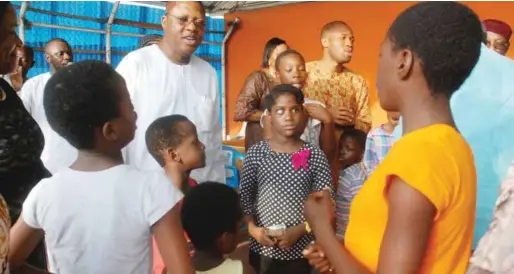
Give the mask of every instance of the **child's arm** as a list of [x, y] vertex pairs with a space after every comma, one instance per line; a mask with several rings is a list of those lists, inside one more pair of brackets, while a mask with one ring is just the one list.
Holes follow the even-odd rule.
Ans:
[[255, 273], [254, 269], [250, 266], [250, 264], [242, 262], [243, 266], [243, 274], [255, 274]]
[[318, 104], [310, 103], [306, 103], [304, 106], [307, 112], [312, 119], [320, 120], [321, 124], [321, 130], [319, 134], [320, 138], [319, 143], [321, 149], [325, 154], [330, 164], [334, 160], [337, 154], [336, 145], [336, 137], [334, 120], [332, 116], [327, 109], [322, 106]]
[[174, 207], [152, 226], [152, 232], [156, 240], [159, 250], [167, 269], [173, 269], [173, 273], [193, 274], [195, 272], [190, 260], [189, 251], [186, 241], [184, 237], [184, 232], [181, 224], [180, 213], [180, 205], [176, 204]]
[[261, 244], [267, 246], [273, 246], [274, 242], [267, 236], [266, 236], [264, 228], [256, 226], [253, 217], [253, 207], [255, 200], [257, 184], [257, 159], [251, 148], [248, 152], [243, 164], [242, 174], [240, 184], [240, 197], [244, 215], [245, 215], [244, 220], [248, 226], [248, 231], [250, 235], [254, 238]]
[[43, 237], [44, 233], [42, 230], [34, 228], [27, 224], [23, 219], [23, 212], [15, 224], [10, 230], [9, 253], [9, 262], [11, 271], [13, 274], [20, 273], [26, 274], [33, 273], [35, 274], [40, 273], [50, 273], [28, 266], [25, 262], [26, 258], [29, 256]]

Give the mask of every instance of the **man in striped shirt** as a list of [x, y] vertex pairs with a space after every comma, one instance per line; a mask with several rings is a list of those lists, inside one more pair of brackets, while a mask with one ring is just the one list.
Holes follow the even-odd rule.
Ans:
[[398, 124], [400, 116], [400, 114], [396, 112], [388, 112], [387, 114], [388, 122], [370, 131], [367, 137], [364, 155], [363, 160], [367, 173], [367, 175], [371, 174], [385, 157], [391, 148], [394, 142], [394, 138], [393, 133], [395, 128]]

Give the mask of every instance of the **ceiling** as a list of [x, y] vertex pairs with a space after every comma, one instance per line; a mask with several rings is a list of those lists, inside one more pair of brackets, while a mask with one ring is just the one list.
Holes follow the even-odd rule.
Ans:
[[[237, 11], [252, 10], [265, 8], [277, 6], [302, 2], [308, 2], [306, 1], [202, 1], [206, 9], [206, 12], [210, 15], [221, 15], [225, 13], [228, 13]], [[166, 7], [166, 1], [131, 1], [148, 6], [152, 6], [162, 8]]]

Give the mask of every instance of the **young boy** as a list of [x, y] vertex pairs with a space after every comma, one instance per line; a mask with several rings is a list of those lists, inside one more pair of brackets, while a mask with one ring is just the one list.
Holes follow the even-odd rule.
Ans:
[[180, 222], [180, 211], [176, 205], [182, 197], [180, 191], [173, 186], [163, 172], [142, 172], [123, 163], [121, 151], [134, 137], [136, 117], [124, 80], [110, 65], [100, 61], [88, 60], [71, 65], [56, 72], [47, 83], [43, 103], [50, 126], [78, 150], [78, 158], [71, 166], [38, 183], [31, 191], [24, 203], [21, 216], [11, 230], [10, 257], [11, 268], [15, 269], [22, 264], [40, 238], [44, 235], [48, 252], [49, 271], [53, 273], [90, 273], [101, 274], [124, 273], [151, 274], [152, 253], [150, 241], [153, 233], [167, 266], [173, 267], [174, 273], [192, 274], [193, 270]]
[[[321, 102], [304, 98], [304, 108], [307, 112], [309, 117], [306, 123], [305, 130], [301, 136], [302, 140], [309, 142], [321, 148], [327, 157], [330, 164], [334, 160], [336, 147], [333, 145], [336, 143], [335, 136], [334, 122], [332, 116]], [[305, 61], [302, 55], [298, 52], [292, 49], [288, 49], [277, 56], [275, 63], [276, 69], [276, 77], [281, 84], [290, 84], [297, 88], [302, 89], [305, 84], [307, 76]], [[261, 125], [267, 128], [269, 121], [268, 113], [266, 110], [261, 119]]]
[[[148, 151], [153, 157], [164, 169], [166, 173], [175, 185], [178, 188], [185, 194], [193, 187], [197, 185], [196, 181], [190, 178], [191, 171], [205, 166], [205, 148], [198, 138], [196, 127], [187, 117], [180, 115], [172, 115], [159, 118], [152, 123], [147, 129], [145, 137]], [[165, 265], [154, 240], [153, 246], [154, 254], [153, 268], [154, 274], [161, 274], [165, 269]]]
[[366, 133], [357, 129], [349, 128], [344, 131], [340, 139], [340, 154], [339, 163], [341, 167], [336, 195], [336, 234], [341, 239], [343, 238], [347, 227], [349, 214], [352, 201], [362, 187], [364, 182], [366, 179], [366, 171], [362, 161], [366, 139]]
[[398, 123], [401, 115], [397, 112], [388, 112], [387, 114], [388, 122], [372, 130], [368, 133], [364, 155], [363, 162], [366, 168], [368, 175], [372, 173], [385, 157], [391, 148], [394, 142], [393, 132]]
[[175, 185], [185, 194], [189, 189], [198, 184], [189, 176], [192, 170], [205, 167], [205, 147], [198, 138], [196, 127], [187, 117], [180, 115], [171, 115], [156, 119], [148, 128], [145, 137], [148, 151], [152, 156], [164, 169], [169, 178], [171, 178]]
[[247, 274], [254, 273], [251, 267], [240, 261], [225, 258], [225, 255], [231, 253], [236, 249], [243, 220], [243, 214], [238, 195], [235, 191], [226, 185], [214, 182], [207, 182], [201, 184], [190, 191], [183, 200], [181, 216], [184, 229], [188, 234], [195, 248], [195, 253], [192, 260], [197, 273], [214, 274]]

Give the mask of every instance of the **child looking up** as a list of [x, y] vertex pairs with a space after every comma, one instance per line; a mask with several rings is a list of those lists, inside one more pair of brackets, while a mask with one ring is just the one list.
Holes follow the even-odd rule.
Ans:
[[366, 168], [368, 174], [372, 173], [385, 157], [389, 151], [392, 147], [394, 140], [393, 132], [399, 122], [400, 116], [399, 112], [388, 112], [387, 117], [388, 121], [380, 126], [371, 130], [367, 135], [366, 146], [363, 159], [363, 162]]
[[[170, 115], [156, 119], [147, 129], [145, 137], [148, 151], [152, 156], [164, 169], [167, 175], [175, 185], [178, 188], [185, 194], [193, 187], [197, 185], [196, 181], [189, 177], [192, 170], [205, 167], [205, 147], [198, 138], [196, 127], [187, 117], [180, 115]], [[165, 264], [160, 254], [154, 238], [153, 245], [153, 274], [160, 274], [166, 271]], [[185, 234], [185, 238], [189, 242], [188, 234]]]
[[347, 227], [351, 204], [354, 198], [362, 187], [366, 177], [366, 170], [362, 162], [366, 139], [366, 133], [360, 130], [352, 128], [345, 129], [340, 139], [340, 151], [339, 164], [341, 168], [339, 175], [336, 197], [336, 233], [339, 239], [343, 238]]
[[306, 274], [310, 273], [311, 269], [307, 261], [303, 256], [302, 251], [314, 238], [305, 222], [303, 211], [303, 204], [310, 193], [320, 191], [325, 188], [332, 188], [330, 168], [325, 154], [316, 146], [304, 141], [300, 138], [305, 128], [304, 98], [300, 89], [288, 84], [282, 84], [274, 87], [265, 99], [265, 104], [270, 116], [271, 139], [260, 142], [254, 145], [248, 150], [243, 166], [240, 191], [242, 204], [250, 235], [250, 262], [253, 268], [259, 273], [285, 273]]
[[182, 197], [180, 191], [172, 185], [163, 172], [143, 172], [124, 164], [121, 149], [134, 139], [136, 116], [124, 80], [110, 65], [99, 61], [89, 60], [77, 63], [57, 71], [50, 79], [45, 87], [43, 103], [50, 127], [78, 150], [78, 158], [72, 165], [41, 181], [33, 188], [24, 203], [21, 216], [11, 230], [10, 251], [10, 262], [13, 269], [22, 264], [43, 234], [48, 252], [49, 271], [53, 273], [92, 273], [96, 274], [133, 273], [150, 274], [152, 259], [151, 235], [154, 235], [167, 266], [172, 267], [174, 273], [192, 274], [193, 270], [180, 222], [180, 211], [176, 205]]
[[[309, 142], [321, 148], [327, 157], [330, 164], [334, 160], [336, 147], [335, 146], [335, 135], [334, 120], [323, 103], [317, 101], [304, 98], [304, 108], [308, 115], [308, 120], [304, 131], [301, 137], [302, 140]], [[298, 52], [292, 49], [288, 49], [277, 56], [275, 64], [276, 68], [276, 77], [281, 84], [289, 84], [301, 90], [306, 83], [307, 75], [305, 61], [302, 55]], [[269, 126], [269, 117], [265, 117], [268, 113], [266, 110], [261, 119], [263, 127]], [[270, 132], [268, 129], [264, 132]]]
[[188, 233], [195, 248], [195, 253], [193, 257], [193, 264], [198, 274], [250, 274], [254, 272], [251, 267], [241, 262], [225, 258], [225, 254], [231, 253], [236, 249], [243, 220], [243, 215], [238, 195], [235, 191], [226, 185], [214, 182], [205, 182], [194, 188], [185, 196], [182, 206], [182, 223], [186, 232]]
[[170, 115], [159, 118], [152, 123], [147, 130], [145, 137], [148, 151], [152, 156], [164, 169], [169, 178], [171, 178], [174, 184], [185, 194], [189, 189], [197, 184], [193, 179], [189, 177], [192, 170], [205, 167], [205, 147], [198, 137], [196, 127], [187, 117], [180, 115]]

